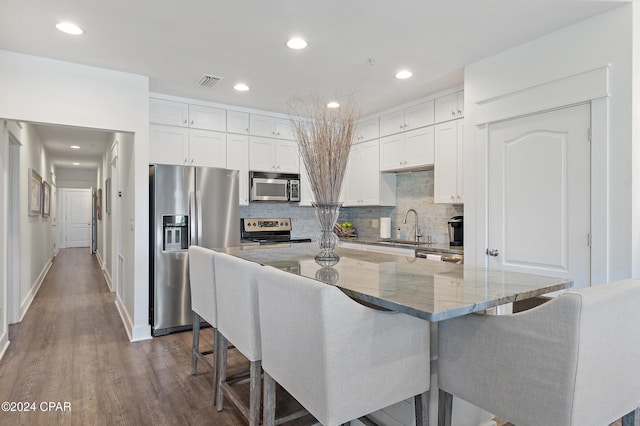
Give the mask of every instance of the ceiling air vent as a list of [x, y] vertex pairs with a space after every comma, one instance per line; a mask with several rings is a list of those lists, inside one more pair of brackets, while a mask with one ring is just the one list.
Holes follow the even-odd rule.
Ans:
[[210, 88], [217, 84], [222, 78], [223, 77], [220, 77], [208, 74], [203, 74], [201, 78], [196, 84], [197, 86]]

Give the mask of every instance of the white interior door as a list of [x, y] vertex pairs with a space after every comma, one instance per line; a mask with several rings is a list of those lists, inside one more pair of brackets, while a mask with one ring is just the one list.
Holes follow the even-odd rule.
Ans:
[[91, 200], [92, 195], [90, 189], [69, 189], [65, 191], [65, 215], [66, 247], [89, 247], [91, 242]]
[[586, 104], [494, 124], [489, 127], [488, 226], [488, 265], [506, 270], [562, 277], [573, 279], [575, 288], [589, 287], [590, 283], [590, 144], [588, 134], [590, 123], [590, 106]]

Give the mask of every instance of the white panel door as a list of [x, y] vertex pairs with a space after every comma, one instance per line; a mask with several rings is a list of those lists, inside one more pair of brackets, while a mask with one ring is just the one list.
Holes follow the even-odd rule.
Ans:
[[563, 277], [574, 280], [574, 288], [581, 288], [590, 286], [590, 143], [588, 137], [588, 130], [590, 126], [590, 105], [581, 105], [575, 107], [554, 111], [495, 124], [489, 127], [488, 226], [488, 265], [506, 270]]
[[66, 201], [65, 206], [65, 211], [66, 247], [89, 247], [91, 238], [91, 190], [87, 189], [67, 189], [65, 192]]

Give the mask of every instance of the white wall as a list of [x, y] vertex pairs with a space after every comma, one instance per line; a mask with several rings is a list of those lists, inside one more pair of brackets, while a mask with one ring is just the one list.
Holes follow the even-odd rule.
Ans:
[[131, 163], [130, 179], [123, 191], [122, 201], [127, 207], [120, 219], [124, 222], [121, 243], [123, 251], [128, 255], [122, 286], [133, 295], [132, 300], [119, 307], [127, 331], [133, 340], [151, 337], [148, 322], [148, 99], [148, 77], [118, 72], [4, 51], [0, 52], [0, 117], [27, 121], [131, 132], [135, 140], [129, 152]]
[[58, 188], [76, 188], [76, 189], [96, 187], [97, 177], [97, 173], [96, 169], [76, 169], [60, 167], [55, 167], [56, 180]]
[[[593, 182], [594, 188], [602, 188], [603, 199], [593, 200], [598, 217], [592, 216], [592, 225], [604, 239], [598, 240], [594, 237], [594, 252], [599, 258], [593, 260], [605, 264], [606, 272], [602, 273], [608, 281], [631, 276], [633, 267], [640, 267], [640, 241], [639, 236], [640, 206], [631, 207], [634, 196], [632, 189], [633, 164], [631, 159], [633, 141], [639, 137], [632, 135], [632, 125], [638, 125], [638, 117], [632, 118], [632, 18], [636, 3], [623, 6], [470, 65], [465, 70], [465, 264], [484, 264], [487, 232], [486, 227], [486, 146], [483, 134], [484, 130], [476, 125], [531, 112], [604, 96], [598, 103], [609, 111], [601, 135], [596, 135], [603, 146], [602, 155], [592, 159], [592, 171], [603, 178]], [[596, 84], [580, 83], [588, 89], [576, 93], [576, 82], [592, 78]], [[590, 89], [601, 84], [608, 81], [604, 95], [598, 90]], [[491, 103], [504, 105], [488, 112]], [[640, 161], [636, 160], [636, 170], [640, 165]], [[636, 205], [640, 196], [635, 194]], [[545, 96], [535, 96], [546, 92]]]
[[28, 216], [28, 208], [29, 178], [28, 171], [30, 167], [41, 176], [43, 181], [51, 182], [52, 165], [39, 135], [34, 126], [28, 123], [22, 123], [22, 131], [19, 140], [22, 145], [20, 149], [20, 194], [24, 194], [20, 199], [20, 235], [21, 239], [20, 256], [21, 261], [20, 270], [20, 293], [19, 297], [20, 309], [20, 320], [24, 316], [51, 265], [51, 249], [52, 245], [51, 232], [51, 217], [45, 218], [41, 216]]

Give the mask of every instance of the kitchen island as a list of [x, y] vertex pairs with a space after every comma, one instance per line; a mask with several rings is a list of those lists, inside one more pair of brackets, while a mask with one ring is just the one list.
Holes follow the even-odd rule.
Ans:
[[[490, 308], [571, 287], [572, 281], [564, 279], [493, 270], [443, 262], [427, 261], [410, 256], [402, 256], [338, 247], [335, 251], [342, 259], [331, 268], [322, 267], [315, 262], [314, 257], [319, 250], [315, 243], [263, 246], [247, 246], [215, 249], [240, 258], [281, 269], [339, 287], [345, 294], [362, 303], [415, 316], [431, 322], [431, 366], [429, 414], [431, 425], [437, 425], [438, 389], [438, 367], [437, 322], [472, 313], [483, 312]], [[486, 426], [495, 425], [490, 414], [454, 396], [452, 426]], [[413, 400], [405, 400], [370, 415], [377, 423], [389, 425], [413, 425]], [[353, 420], [352, 426], [362, 424]]]
[[571, 287], [574, 282], [565, 279], [502, 271], [441, 262], [428, 262], [408, 256], [399, 256], [374, 252], [341, 248], [334, 250], [342, 259], [334, 266], [326, 269], [314, 262], [314, 256], [319, 251], [315, 243], [288, 244], [283, 244], [264, 249], [250, 246], [216, 249], [238, 257], [282, 269], [336, 286], [355, 300], [415, 316], [428, 321], [435, 322], [486, 310], [501, 305]]

